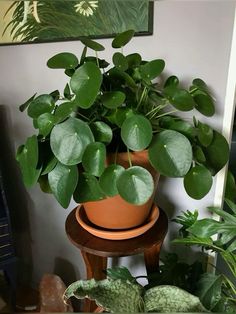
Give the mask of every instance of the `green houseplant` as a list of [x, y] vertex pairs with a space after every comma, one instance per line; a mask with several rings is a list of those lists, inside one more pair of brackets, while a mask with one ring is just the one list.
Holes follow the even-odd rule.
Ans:
[[[111, 67], [105, 60], [98, 58], [98, 52], [105, 49], [101, 44], [86, 38], [80, 40], [85, 45], [80, 60], [73, 54], [67, 52], [58, 54], [49, 59], [47, 64], [50, 69], [63, 69], [69, 78], [62, 95], [59, 91], [32, 97], [20, 107], [21, 111], [26, 110], [33, 123], [37, 133], [29, 138], [17, 151], [17, 159], [21, 168], [25, 185], [29, 187], [39, 182], [43, 191], [52, 192], [57, 200], [66, 209], [73, 195], [75, 202], [83, 203], [120, 195], [126, 202], [138, 205], [146, 203], [154, 193], [154, 185], [152, 176], [148, 170], [132, 164], [132, 153], [147, 151], [148, 159], [152, 166], [162, 175], [170, 177], [183, 177], [186, 191], [193, 198], [200, 199], [208, 193], [212, 184], [212, 177], [227, 163], [229, 148], [224, 137], [208, 125], [199, 121], [192, 115], [193, 123], [178, 117], [178, 112], [197, 110], [204, 115], [210, 117], [215, 113], [214, 101], [206, 84], [199, 78], [194, 79], [188, 89], [183, 88], [175, 75], [165, 79], [163, 72], [166, 63], [161, 59], [146, 61], [137, 53], [123, 55], [123, 48], [131, 39], [134, 33], [131, 29], [116, 36], [112, 42], [112, 48], [122, 50], [113, 54]], [[106, 164], [106, 156], [110, 152], [116, 155], [120, 152], [127, 152], [129, 165], [127, 169], [117, 164], [115, 156], [111, 165]], [[95, 51], [95, 56], [87, 56], [87, 47]]]

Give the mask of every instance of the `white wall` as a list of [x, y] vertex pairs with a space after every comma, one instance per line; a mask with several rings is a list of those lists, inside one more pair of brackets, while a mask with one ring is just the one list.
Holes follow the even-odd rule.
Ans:
[[[208, 122], [214, 127], [221, 130], [224, 110], [224, 103], [234, 16], [235, 1], [167, 1], [155, 2], [154, 21], [154, 36], [136, 37], [125, 49], [124, 53], [139, 52], [147, 59], [158, 58], [166, 59], [166, 71], [178, 76], [185, 82], [189, 82], [192, 78], [201, 77], [209, 84], [217, 100], [215, 117]], [[18, 106], [36, 92], [41, 93], [50, 92], [56, 89], [64, 89], [66, 78], [61, 70], [51, 70], [46, 67], [46, 61], [54, 54], [64, 51], [69, 51], [76, 54], [81, 52], [81, 45], [79, 41], [44, 44], [9, 46], [0, 46], [0, 104], [5, 104], [10, 108], [14, 134], [13, 139], [16, 146], [23, 142], [33, 131], [30, 120], [23, 114], [18, 111]], [[84, 276], [84, 268], [82, 260], [78, 251], [67, 239], [64, 230], [64, 225], [66, 217], [75, 204], [71, 204], [67, 210], [62, 209], [51, 197], [42, 193], [36, 186], [28, 191], [32, 204], [29, 212], [32, 238], [32, 248], [34, 259], [34, 282], [38, 282], [43, 273], [53, 271], [56, 258], [62, 258], [73, 264], [78, 278]], [[161, 179], [159, 191], [162, 195], [158, 197], [159, 203], [167, 212], [171, 218], [182, 210], [192, 210], [197, 208], [201, 210], [213, 203], [214, 195], [214, 186], [208, 196], [201, 201], [195, 201], [189, 198], [185, 193], [182, 186], [182, 180]], [[101, 56], [110, 59], [110, 39], [100, 40], [107, 49]], [[133, 271], [137, 272], [133, 259], [125, 262], [131, 264]], [[169, 239], [166, 243], [166, 248], [169, 248]], [[136, 264], [140, 263], [139, 259]]]

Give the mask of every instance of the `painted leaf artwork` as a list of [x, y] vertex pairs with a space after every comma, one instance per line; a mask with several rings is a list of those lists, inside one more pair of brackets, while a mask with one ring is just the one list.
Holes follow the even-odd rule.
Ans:
[[40, 1], [14, 1], [2, 0], [0, 3], [0, 44], [28, 43], [33, 42], [45, 42], [56, 41], [75, 40], [87, 35], [94, 38], [110, 37], [117, 33], [123, 32], [128, 29], [134, 29], [137, 35], [145, 35], [152, 34], [152, 24], [153, 4], [147, 0], [86, 0], [74, 1], [62, 0]]

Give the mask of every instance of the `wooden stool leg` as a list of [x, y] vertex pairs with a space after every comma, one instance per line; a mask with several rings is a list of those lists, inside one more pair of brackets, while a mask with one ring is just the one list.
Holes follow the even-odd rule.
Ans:
[[147, 275], [148, 275], [159, 270], [159, 257], [162, 244], [163, 243], [160, 243], [150, 248], [145, 250], [144, 253], [145, 267], [146, 265]]
[[[93, 278], [97, 280], [105, 279], [106, 275], [104, 271], [107, 267], [107, 259], [108, 258], [95, 255], [82, 251], [82, 255], [86, 266], [87, 275], [87, 279], [91, 279]], [[86, 298], [84, 305], [83, 312], [93, 312], [97, 307], [98, 306], [94, 302], [87, 299]]]

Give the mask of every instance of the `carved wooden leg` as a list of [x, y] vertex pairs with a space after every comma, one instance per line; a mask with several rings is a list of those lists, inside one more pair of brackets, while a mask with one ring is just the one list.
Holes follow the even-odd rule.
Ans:
[[159, 257], [162, 244], [163, 243], [158, 243], [160, 244], [154, 245], [154, 246], [150, 248], [145, 250], [144, 252], [144, 256], [147, 273], [148, 275], [159, 270]]
[[[95, 255], [82, 251], [82, 255], [86, 266], [87, 275], [87, 279], [91, 279], [93, 278], [97, 280], [105, 279], [106, 277], [105, 271], [107, 267], [107, 259], [108, 258]], [[83, 312], [93, 312], [97, 307], [95, 303], [87, 299], [86, 298], [84, 305]]]

